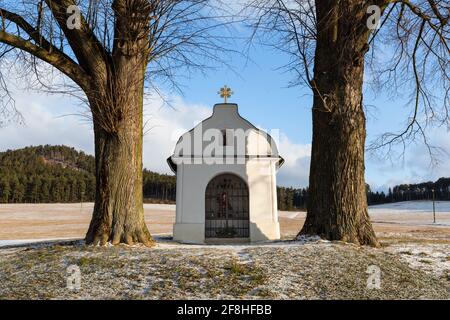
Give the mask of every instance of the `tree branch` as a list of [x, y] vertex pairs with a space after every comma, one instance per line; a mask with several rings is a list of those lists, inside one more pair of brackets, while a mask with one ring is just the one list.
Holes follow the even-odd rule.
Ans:
[[66, 75], [76, 83], [83, 89], [89, 88], [89, 79], [82, 68], [72, 60], [65, 55], [61, 54], [59, 50], [50, 52], [49, 51], [22, 38], [11, 34], [4, 31], [0, 31], [0, 42], [27, 52], [40, 59], [52, 65]]
[[65, 35], [77, 59], [81, 65], [90, 67], [86, 72], [91, 75], [106, 71], [106, 60], [110, 58], [105, 49], [90, 28], [85, 19], [81, 16], [81, 29], [70, 29], [67, 25], [67, 13], [66, 11], [69, 6], [75, 6], [76, 4], [74, 0], [45, 0], [46, 3]]
[[405, 5], [416, 15], [421, 19], [427, 22], [428, 25], [437, 33], [441, 40], [441, 41], [445, 46], [448, 52], [450, 53], [450, 49], [447, 43], [447, 39], [441, 33], [440, 29], [447, 25], [449, 19], [444, 19], [442, 15], [439, 12], [434, 2], [427, 0], [430, 5], [433, 12], [436, 16], [436, 20], [437, 18], [442, 26], [439, 27], [432, 22], [432, 17], [428, 15], [424, 12], [417, 6], [412, 3], [408, 0], [391, 0], [392, 3], [401, 3]]
[[41, 34], [38, 29], [35, 28], [24, 19], [24, 18], [17, 14], [4, 9], [0, 8], [0, 16], [4, 19], [8, 20], [12, 22], [25, 31], [36, 44], [38, 46], [44, 49], [50, 53], [55, 52], [62, 56], [67, 60], [72, 63], [77, 64], [75, 61], [58, 48], [56, 47]]
[[427, 0], [432, 10], [436, 16], [439, 20], [441, 24], [442, 25], [446, 25], [448, 21], [448, 17], [444, 17], [439, 11], [437, 7], [436, 2], [433, 0]]

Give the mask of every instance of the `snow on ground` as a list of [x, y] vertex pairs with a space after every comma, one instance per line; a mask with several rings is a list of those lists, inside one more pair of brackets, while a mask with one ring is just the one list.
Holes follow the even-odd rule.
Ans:
[[[76, 240], [83, 241], [82, 239], [74, 237], [70, 237], [72, 238], [57, 238], [35, 239], [28, 239], [6, 240], [0, 240], [0, 249], [3, 247], [25, 246], [28, 245], [38, 245], [42, 244], [43, 245], [47, 245], [50, 243], [57, 242], [74, 241]], [[152, 236], [158, 241], [160, 236], [164, 235], [165, 236], [167, 235], [165, 234], [153, 234]]]
[[[0, 250], [0, 299], [221, 299], [423, 299], [450, 299], [447, 281], [420, 270], [410, 268], [396, 257], [383, 250], [333, 242], [296, 241], [281, 241], [269, 244], [255, 245], [198, 246], [177, 244], [163, 237], [156, 248], [134, 246], [100, 247], [84, 246], [82, 242], [68, 243], [58, 243]], [[81, 287], [77, 290], [67, 288], [68, 267], [78, 266], [81, 277]], [[381, 285], [379, 289], [368, 288], [368, 268], [374, 265], [381, 269]]]
[[[424, 271], [441, 278], [450, 277], [450, 201], [439, 201], [435, 202], [436, 214], [436, 223], [433, 223], [432, 201], [411, 201], [369, 206], [369, 214], [378, 237], [384, 246], [381, 250], [399, 257], [412, 268]], [[77, 204], [0, 204], [0, 251], [7, 251], [5, 247], [20, 246], [35, 242], [41, 245], [58, 240], [80, 239], [84, 237], [90, 220], [93, 204], [89, 203]], [[297, 242], [290, 241], [284, 241], [255, 244], [203, 246], [184, 245], [169, 240], [175, 218], [175, 205], [161, 204], [144, 204], [145, 218], [150, 231], [155, 237], [160, 248], [174, 250], [194, 248], [210, 248], [235, 251], [260, 247], [279, 249], [291, 247]], [[306, 216], [306, 212], [294, 212], [280, 211], [279, 216], [281, 228], [282, 238], [286, 240], [292, 240], [301, 228]], [[296, 243], [316, 243], [316, 239], [302, 239]], [[167, 237], [157, 237], [163, 234]]]
[[385, 248], [385, 252], [391, 253], [398, 256], [410, 266], [411, 268], [421, 270], [440, 278], [446, 278], [450, 282], [450, 242], [446, 244], [436, 243], [417, 243], [411, 242], [409, 243], [399, 243], [390, 245]]
[[[432, 213], [433, 208], [432, 207], [432, 201], [402, 201], [404, 202], [399, 202], [383, 204], [379, 205], [373, 205], [369, 207], [373, 213], [386, 211], [402, 213], [411, 212], [415, 212]], [[450, 201], [435, 201], [435, 206], [436, 212], [440, 212], [450, 214]]]
[[[52, 203], [50, 204], [0, 204], [0, 240], [41, 239], [51, 239], [82, 238], [86, 234], [92, 215], [93, 203]], [[144, 209], [145, 219], [152, 234], [171, 232], [175, 218], [175, 205], [153, 204], [145, 204]]]
[[152, 210], [158, 210], [171, 211], [175, 211], [176, 207], [174, 204], [144, 204], [144, 209], [147, 210], [147, 209]]
[[401, 202], [370, 206], [369, 209], [369, 214], [373, 222], [378, 223], [388, 223], [410, 225], [414, 225], [444, 227], [450, 226], [450, 201], [435, 201], [436, 219], [436, 223], [433, 223], [433, 205], [432, 201], [407, 201], [405, 202]]
[[70, 239], [21, 239], [17, 240], [0, 240], [0, 249], [1, 247], [12, 246], [18, 246], [26, 244], [38, 243], [43, 242], [41, 243], [48, 242], [62, 240], [72, 240]]

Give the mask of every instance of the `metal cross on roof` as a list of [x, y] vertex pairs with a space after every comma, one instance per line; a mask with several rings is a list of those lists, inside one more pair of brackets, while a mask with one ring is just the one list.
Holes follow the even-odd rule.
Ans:
[[232, 97], [230, 96], [234, 93], [230, 88], [225, 85], [226, 86], [222, 87], [218, 93], [222, 99], [223, 97], [224, 99], [225, 105], [227, 102], [227, 98]]

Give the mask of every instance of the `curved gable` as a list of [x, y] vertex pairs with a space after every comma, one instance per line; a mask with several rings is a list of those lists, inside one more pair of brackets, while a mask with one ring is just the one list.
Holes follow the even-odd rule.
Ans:
[[[204, 157], [205, 155], [215, 157], [231, 156], [244, 157], [270, 157], [279, 158], [278, 167], [285, 161], [279, 156], [277, 147], [274, 140], [265, 132], [257, 128], [239, 114], [237, 104], [216, 104], [210, 117], [204, 120], [192, 129], [181, 136], [175, 147], [174, 155], [168, 159], [169, 165], [176, 172], [176, 167], [171, 158], [174, 157]], [[221, 145], [221, 149], [216, 147]]]

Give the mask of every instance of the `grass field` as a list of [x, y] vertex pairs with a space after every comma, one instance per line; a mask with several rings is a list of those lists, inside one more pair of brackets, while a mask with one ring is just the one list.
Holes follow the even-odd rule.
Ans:
[[[90, 219], [92, 204], [43, 204], [36, 205], [20, 204], [0, 205], [0, 247], [0, 299], [178, 299], [182, 298], [223, 299], [249, 298], [306, 299], [450, 299], [450, 203], [438, 203], [435, 224], [429, 202], [407, 202], [371, 207], [369, 211], [377, 236], [382, 244], [381, 248], [359, 247], [354, 245], [308, 238], [292, 241], [305, 220], [305, 212], [279, 212], [283, 240], [269, 243], [226, 245], [187, 245], [174, 242], [170, 237], [175, 215], [175, 207], [171, 205], [145, 204], [145, 214], [147, 225], [159, 244], [154, 248], [121, 246], [115, 247], [87, 247], [82, 240]], [[73, 291], [66, 288], [67, 268], [73, 265], [79, 266], [81, 274], [81, 289]], [[381, 288], [372, 290], [367, 287], [368, 272], [370, 265], [381, 269]], [[81, 239], [72, 241], [50, 240], [47, 239]]]

